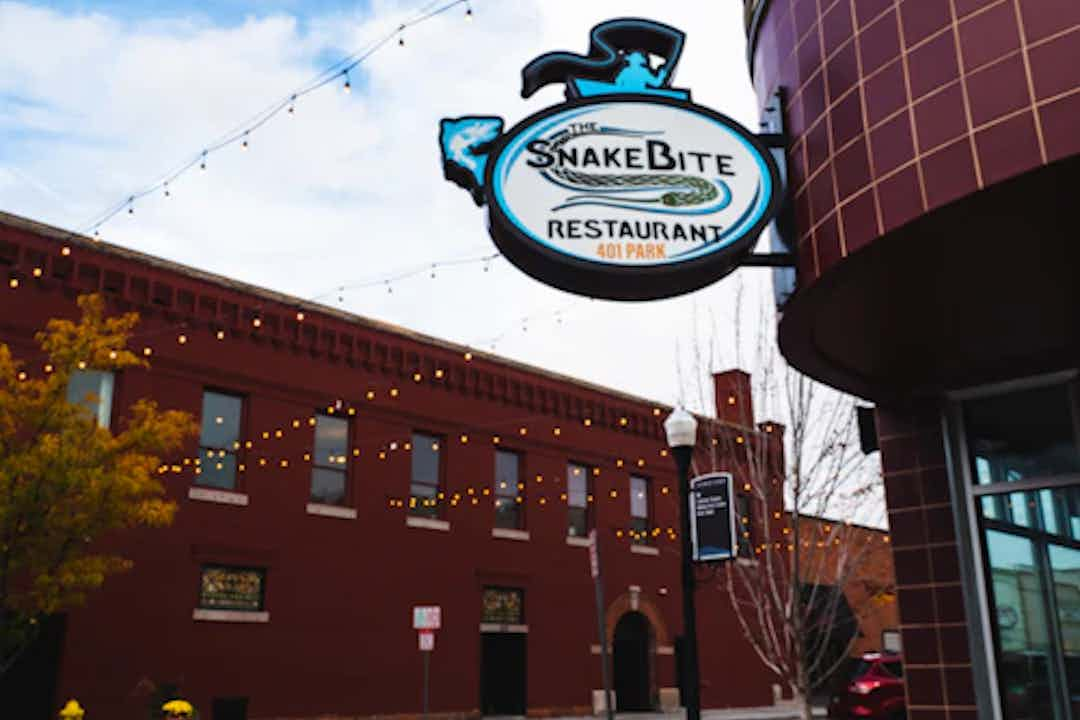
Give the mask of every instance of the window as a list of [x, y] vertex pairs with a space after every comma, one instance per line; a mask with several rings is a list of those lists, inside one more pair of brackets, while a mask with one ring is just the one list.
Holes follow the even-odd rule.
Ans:
[[440, 514], [439, 496], [441, 484], [441, 453], [442, 441], [440, 437], [421, 433], [413, 433], [412, 438], [410, 498], [409, 514], [435, 518]]
[[349, 424], [345, 419], [319, 414], [316, 418], [310, 497], [313, 503], [332, 505], [340, 505], [345, 503], [347, 486], [347, 461], [349, 450]]
[[629, 480], [630, 490], [630, 533], [632, 542], [638, 544], [650, 544], [650, 538], [650, 481], [646, 478], [631, 475]]
[[1069, 393], [1067, 386], [1057, 385], [968, 401], [964, 403], [964, 419], [976, 483], [980, 485], [1080, 472], [1080, 457], [1074, 432]]
[[505, 625], [524, 625], [523, 602], [523, 593], [522, 589], [492, 587], [486, 587], [483, 591], [482, 622], [485, 623]]
[[520, 478], [520, 457], [517, 453], [503, 450], [495, 450], [495, 527], [510, 529], [522, 529], [524, 525], [523, 508], [524, 484]]
[[752, 505], [748, 495], [740, 493], [736, 495], [736, 528], [738, 547], [738, 557], [752, 558], [754, 554], [753, 541], [754, 534]]
[[108, 428], [111, 424], [112, 405], [114, 382], [114, 374], [107, 371], [76, 370], [71, 373], [67, 388], [67, 402], [84, 406], [96, 420], [99, 427]]
[[243, 401], [240, 397], [207, 390], [203, 396], [202, 418], [199, 455], [198, 484], [221, 489], [235, 489], [238, 451], [240, 447], [240, 431]]
[[591, 482], [590, 469], [585, 465], [570, 463], [567, 469], [568, 511], [568, 536], [579, 537], [585, 537], [591, 528], [591, 514], [589, 510], [589, 504], [591, 500]]
[[258, 612], [264, 610], [265, 577], [266, 569], [238, 567], [219, 565], [203, 565], [201, 573], [199, 607], [205, 609], [232, 610]]

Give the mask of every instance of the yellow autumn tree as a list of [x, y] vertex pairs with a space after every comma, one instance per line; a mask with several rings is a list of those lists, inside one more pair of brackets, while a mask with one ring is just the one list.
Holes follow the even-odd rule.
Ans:
[[107, 576], [130, 568], [128, 559], [99, 551], [94, 543], [108, 532], [137, 527], [157, 527], [170, 525], [176, 509], [155, 474], [164, 455], [179, 448], [186, 437], [197, 431], [189, 413], [159, 410], [153, 400], [137, 400], [112, 432], [87, 407], [96, 397], [69, 397], [68, 383], [77, 372], [117, 371], [148, 366], [146, 360], [128, 349], [129, 338], [139, 319], [136, 313], [108, 317], [100, 295], [79, 297], [80, 320], [54, 319], [35, 337], [44, 354], [43, 362], [32, 367], [14, 358], [9, 347], [0, 343], [0, 675], [9, 669], [34, 638], [43, 617], [83, 603], [87, 593], [101, 586]]

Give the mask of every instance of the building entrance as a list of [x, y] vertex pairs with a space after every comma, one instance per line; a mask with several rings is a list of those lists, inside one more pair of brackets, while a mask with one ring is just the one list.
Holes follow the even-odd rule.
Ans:
[[614, 664], [614, 686], [616, 698], [616, 707], [619, 712], [638, 711], [649, 711], [653, 709], [652, 697], [651, 660], [652, 631], [648, 620], [642, 613], [630, 612], [622, 616], [615, 628], [613, 646]]
[[1076, 384], [1066, 382], [966, 400], [962, 413], [975, 534], [980, 539], [986, 608], [1001, 718], [1005, 720], [1080, 720], [1080, 439]]
[[481, 664], [481, 712], [485, 715], [524, 715], [526, 710], [526, 646], [527, 634], [520, 633], [492, 632], [482, 633]]

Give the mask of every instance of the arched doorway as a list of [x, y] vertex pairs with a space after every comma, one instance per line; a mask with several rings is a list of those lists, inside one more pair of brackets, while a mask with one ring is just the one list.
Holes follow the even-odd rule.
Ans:
[[640, 612], [628, 612], [621, 617], [615, 628], [613, 641], [614, 669], [614, 685], [616, 700], [616, 707], [619, 712], [636, 711], [649, 711], [653, 709], [652, 675], [651, 671], [652, 645], [652, 628], [647, 618]]

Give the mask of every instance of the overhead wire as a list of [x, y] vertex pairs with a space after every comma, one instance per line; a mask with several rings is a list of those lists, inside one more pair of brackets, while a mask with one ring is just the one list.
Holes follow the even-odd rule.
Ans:
[[81, 232], [99, 234], [100, 227], [123, 211], [134, 212], [135, 202], [152, 194], [162, 191], [169, 195], [169, 185], [197, 165], [206, 170], [206, 162], [210, 155], [228, 146], [240, 141], [246, 142], [250, 135], [284, 110], [294, 107], [297, 100], [343, 77], [349, 82], [347, 74], [396, 38], [402, 39], [404, 31], [439, 16], [457, 6], [466, 5], [468, 9], [466, 16], [471, 17], [471, 0], [446, 0], [442, 2], [429, 2], [417, 10], [412, 17], [398, 24], [395, 28], [323, 70], [307, 82], [214, 140], [150, 184], [132, 193], [109, 207], [82, 226]]

